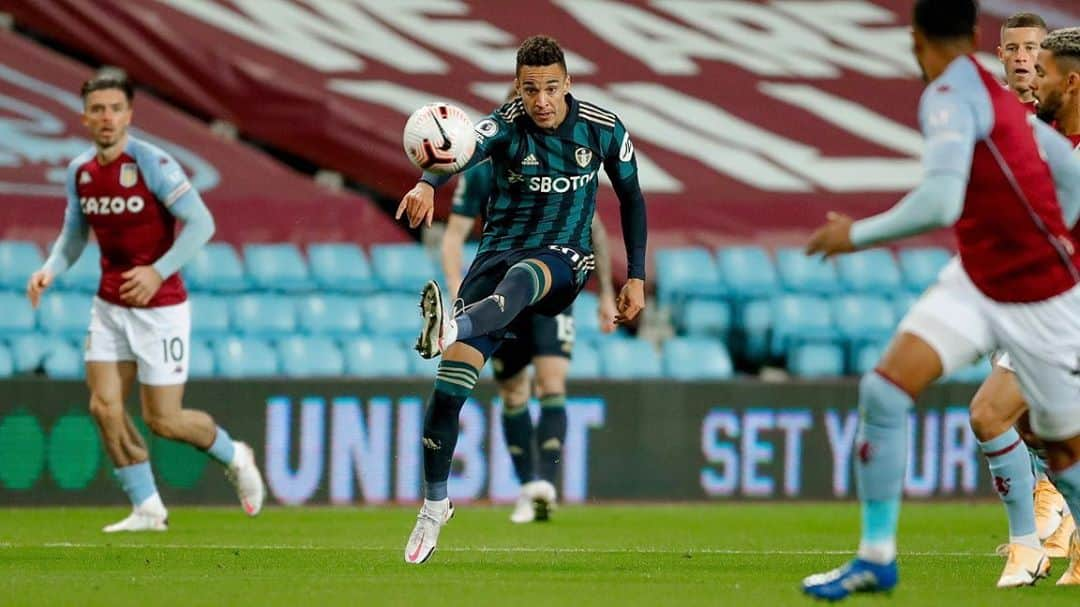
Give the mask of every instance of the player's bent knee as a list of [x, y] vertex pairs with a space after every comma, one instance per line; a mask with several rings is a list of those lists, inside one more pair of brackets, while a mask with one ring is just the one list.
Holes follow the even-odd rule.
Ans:
[[970, 406], [970, 424], [974, 434], [980, 441], [988, 441], [1007, 431], [1011, 424], [998, 413], [999, 408], [995, 406], [993, 394], [984, 394], [980, 391], [973, 399]]
[[123, 409], [122, 403], [113, 401], [98, 395], [92, 395], [89, 404], [89, 412], [93, 417], [101, 422], [104, 422], [115, 419], [119, 419], [122, 415]]
[[146, 419], [147, 425], [153, 434], [168, 439], [176, 439], [181, 436], [180, 419], [180, 415], [170, 415], [166, 416], [151, 416]]

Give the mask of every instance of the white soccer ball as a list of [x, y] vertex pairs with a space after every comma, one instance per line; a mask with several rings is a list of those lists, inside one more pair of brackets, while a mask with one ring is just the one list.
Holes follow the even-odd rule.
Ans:
[[476, 142], [472, 121], [462, 109], [446, 103], [436, 102], [424, 106], [414, 112], [407, 121], [403, 134], [403, 143], [406, 154], [413, 164], [424, 170], [439, 174], [453, 173], [461, 169], [472, 157]]

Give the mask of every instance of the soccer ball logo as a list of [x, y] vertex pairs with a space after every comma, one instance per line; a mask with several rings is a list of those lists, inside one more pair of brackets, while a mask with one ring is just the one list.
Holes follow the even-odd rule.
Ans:
[[411, 162], [419, 168], [435, 173], [443, 174], [456, 172], [468, 162], [474, 152], [476, 141], [472, 122], [463, 110], [455, 106], [439, 102], [423, 106], [412, 114], [405, 125], [403, 136], [404, 149]]

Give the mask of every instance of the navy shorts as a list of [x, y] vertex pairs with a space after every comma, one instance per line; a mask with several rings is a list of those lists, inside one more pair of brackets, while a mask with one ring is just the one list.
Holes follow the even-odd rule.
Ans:
[[492, 362], [495, 378], [500, 381], [511, 378], [527, 367], [535, 356], [559, 356], [571, 359], [575, 335], [571, 307], [554, 317], [528, 312], [523, 313], [510, 326], [509, 333], [492, 356]]

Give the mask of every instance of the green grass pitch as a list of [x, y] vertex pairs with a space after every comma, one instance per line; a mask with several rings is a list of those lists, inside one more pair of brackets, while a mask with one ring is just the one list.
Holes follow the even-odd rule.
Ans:
[[[802, 576], [836, 566], [847, 558], [856, 541], [857, 510], [854, 504], [715, 504], [707, 505], [566, 507], [558, 511], [552, 523], [517, 526], [508, 521], [509, 509], [465, 505], [443, 531], [438, 550], [427, 564], [417, 567], [403, 564], [403, 547], [416, 513], [414, 508], [272, 508], [250, 521], [237, 509], [174, 507], [168, 533], [106, 536], [98, 529], [126, 514], [121, 508], [0, 509], [0, 605], [201, 606], [231, 605], [325, 607], [332, 605], [514, 606], [537, 605], [748, 605], [759, 607], [813, 604], [797, 591]], [[1002, 508], [997, 503], [906, 504], [902, 516], [900, 588], [889, 597], [859, 596], [850, 605], [1043, 606], [1080, 604], [1080, 589], [1053, 586], [1067, 562], [1056, 559], [1051, 576], [1036, 587], [1003, 591], [993, 587], [1004, 561], [993, 553], [1006, 532]]]

